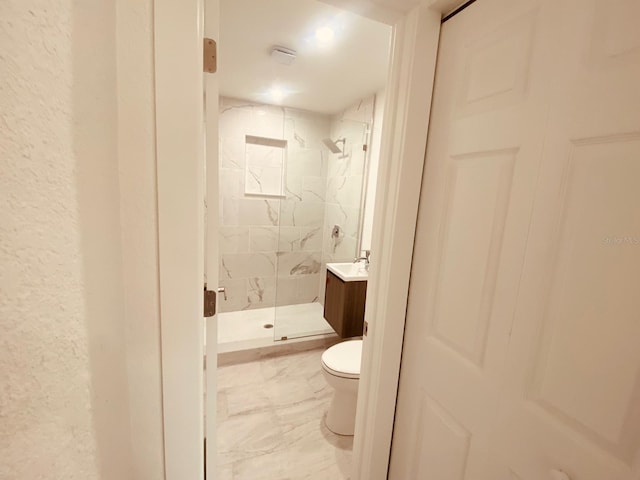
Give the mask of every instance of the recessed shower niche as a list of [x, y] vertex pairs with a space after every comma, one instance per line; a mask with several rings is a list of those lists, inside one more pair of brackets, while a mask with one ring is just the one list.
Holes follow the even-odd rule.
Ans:
[[244, 190], [246, 195], [252, 195], [282, 197], [285, 193], [285, 169], [287, 140], [245, 135], [245, 169]]

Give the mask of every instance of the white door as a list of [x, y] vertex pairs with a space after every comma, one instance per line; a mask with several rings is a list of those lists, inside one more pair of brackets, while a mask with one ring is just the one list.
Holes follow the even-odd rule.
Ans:
[[570, 478], [576, 480], [637, 480], [640, 476], [640, 106], [640, 0], [521, 0], [480, 0], [443, 25], [416, 238], [389, 479], [446, 480], [532, 480]]
[[[204, 90], [205, 150], [206, 194], [205, 207], [205, 269], [205, 282], [209, 290], [218, 290], [218, 232], [219, 214], [218, 153], [219, 73], [205, 73], [203, 81]], [[205, 319], [206, 336], [205, 341], [205, 437], [207, 441], [207, 448], [205, 453], [206, 471], [206, 479], [216, 479], [216, 443], [217, 353], [217, 314], [212, 317]], [[219, 43], [219, 0], [205, 0], [204, 30], [206, 38], [212, 39]], [[218, 306], [223, 299], [218, 295]]]

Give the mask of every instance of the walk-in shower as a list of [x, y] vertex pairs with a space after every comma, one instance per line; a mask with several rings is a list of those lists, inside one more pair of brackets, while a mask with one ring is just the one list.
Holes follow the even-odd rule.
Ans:
[[292, 109], [222, 98], [219, 121], [220, 141], [220, 235], [219, 282], [226, 290], [226, 300], [221, 299], [218, 319], [220, 351], [233, 351], [234, 345], [241, 349], [308, 336], [334, 333], [322, 316], [327, 262], [351, 261], [358, 255], [362, 213], [363, 179], [366, 173], [366, 150], [373, 111], [373, 97], [340, 115], [330, 116]]

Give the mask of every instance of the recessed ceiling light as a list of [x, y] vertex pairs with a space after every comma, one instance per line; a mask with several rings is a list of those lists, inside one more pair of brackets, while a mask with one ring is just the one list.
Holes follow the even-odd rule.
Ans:
[[335, 33], [331, 27], [327, 26], [323, 26], [316, 29], [315, 34], [316, 40], [320, 43], [325, 44], [329, 43], [334, 39]]
[[273, 101], [278, 102], [282, 101], [285, 96], [285, 93], [283, 89], [278, 87], [273, 87], [269, 92], [270, 97]]

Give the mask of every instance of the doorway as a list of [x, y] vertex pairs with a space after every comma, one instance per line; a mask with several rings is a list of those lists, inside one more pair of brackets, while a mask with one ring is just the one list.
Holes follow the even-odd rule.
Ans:
[[[159, 259], [161, 296], [163, 406], [167, 478], [198, 478], [202, 473], [202, 409], [193, 407], [202, 403], [202, 382], [197, 370], [202, 361], [201, 305], [202, 301], [202, 248], [201, 181], [203, 176], [200, 170], [202, 154], [198, 141], [202, 136], [202, 50], [192, 52], [193, 46], [202, 43], [200, 4], [196, 1], [155, 0], [155, 10], [157, 155], [160, 237]], [[370, 284], [367, 313], [377, 320], [370, 327], [363, 348], [363, 366], [368, 368], [361, 376], [357, 428], [367, 433], [356, 437], [354, 448], [354, 478], [377, 479], [385, 478], [396, 390], [388, 386], [397, 384], [409, 264], [428, 119], [441, 13], [452, 9], [458, 1], [434, 2], [433, 8], [415, 6], [414, 2], [390, 2], [364, 2], [359, 5], [368, 17], [384, 21], [394, 28], [393, 61], [385, 106], [385, 120], [382, 134], [380, 176], [376, 198], [380, 221], [373, 233], [372, 248], [378, 252], [374, 268], [380, 272]], [[206, 15], [215, 21], [205, 22], [208, 37], [217, 38], [217, 10], [207, 9]], [[207, 418], [207, 430], [213, 433], [212, 419], [210, 414]], [[331, 2], [355, 8], [353, 4], [336, 0]], [[214, 75], [207, 77], [207, 83], [216, 83]], [[207, 379], [208, 386], [216, 383], [214, 376]], [[208, 356], [207, 363], [215, 362], [215, 357]], [[207, 176], [218, 173], [210, 170]], [[205, 128], [213, 128], [212, 121]]]
[[[333, 330], [323, 317], [324, 290], [327, 262], [350, 262], [370, 248], [370, 220], [365, 233], [365, 211], [371, 218], [376, 188], [365, 188], [374, 183], [379, 145], [372, 145], [374, 121], [378, 128], [382, 120], [381, 100], [387, 78], [391, 27], [314, 0], [299, 2], [284, 0], [268, 4], [254, 0], [221, 1], [219, 142], [220, 151], [219, 285], [223, 288], [218, 319], [219, 352], [232, 352], [310, 336], [333, 334]], [[367, 46], [372, 52], [364, 59], [360, 54]]]
[[[222, 1], [219, 64], [220, 103], [218, 112], [219, 146], [219, 280], [218, 349], [220, 362], [218, 384], [219, 475], [242, 475], [258, 467], [263, 475], [279, 478], [289, 469], [297, 475], [331, 472], [334, 478], [348, 477], [352, 438], [334, 435], [322, 424], [332, 393], [321, 374], [320, 350], [340, 339], [322, 316], [327, 262], [353, 262], [370, 244], [373, 210], [377, 167], [384, 96], [389, 67], [391, 27], [313, 0], [299, 1], [281, 0], [267, 6], [262, 1]], [[365, 60], [359, 54], [368, 47], [372, 50]], [[256, 430], [264, 442], [255, 442]]]

